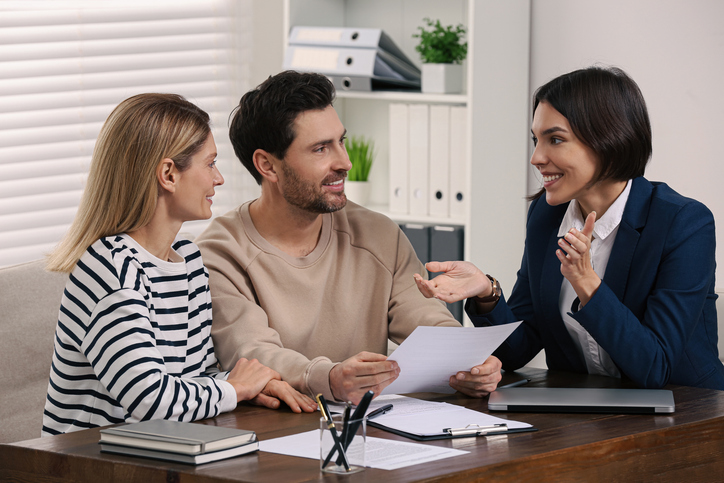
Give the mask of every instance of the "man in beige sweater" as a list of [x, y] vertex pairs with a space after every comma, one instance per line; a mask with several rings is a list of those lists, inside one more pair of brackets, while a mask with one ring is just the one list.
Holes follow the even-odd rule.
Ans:
[[[388, 338], [399, 344], [418, 326], [460, 326], [440, 301], [423, 297], [416, 288], [414, 273], [426, 273], [407, 238], [389, 218], [348, 202], [344, 193], [344, 180], [351, 165], [344, 146], [345, 129], [332, 106], [335, 89], [325, 76], [286, 71], [270, 78], [242, 98], [231, 119], [230, 136], [236, 155], [261, 186], [261, 196], [212, 221], [196, 241], [209, 271], [213, 306], [212, 338], [222, 367], [231, 367], [240, 357], [255, 358], [279, 372], [293, 387], [306, 394], [322, 393], [330, 399], [357, 402], [366, 391], [373, 390], [377, 394], [399, 376], [399, 366], [385, 357]], [[500, 378], [500, 360], [491, 356], [484, 364], [450, 376], [450, 386], [466, 394], [481, 397], [494, 390]]]

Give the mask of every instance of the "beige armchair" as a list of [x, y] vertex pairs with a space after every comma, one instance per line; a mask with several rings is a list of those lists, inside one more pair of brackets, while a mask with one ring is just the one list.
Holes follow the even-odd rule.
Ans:
[[43, 412], [53, 351], [55, 329], [62, 295], [68, 276], [44, 271], [44, 262], [39, 260], [0, 269], [0, 444], [40, 437]]

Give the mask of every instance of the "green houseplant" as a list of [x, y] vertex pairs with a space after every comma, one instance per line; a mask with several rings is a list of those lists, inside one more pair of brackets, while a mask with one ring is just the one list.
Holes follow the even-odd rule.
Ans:
[[423, 62], [422, 75], [422, 91], [430, 93], [458, 93], [462, 91], [462, 61], [467, 57], [467, 42], [463, 40], [467, 30], [461, 23], [456, 26], [450, 25], [443, 27], [439, 20], [434, 21], [428, 18], [423, 18], [428, 28], [422, 26], [418, 27], [419, 32], [412, 36], [420, 40], [415, 50], [420, 53]]
[[345, 185], [345, 192], [348, 198], [358, 204], [363, 205], [368, 203], [370, 187], [368, 180], [369, 175], [374, 159], [374, 142], [370, 139], [364, 137], [350, 136], [345, 141], [345, 145], [352, 167], [348, 173]]

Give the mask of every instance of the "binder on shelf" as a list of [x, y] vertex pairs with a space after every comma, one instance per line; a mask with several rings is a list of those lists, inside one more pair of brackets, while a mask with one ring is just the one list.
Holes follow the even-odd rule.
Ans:
[[427, 216], [429, 212], [429, 106], [425, 104], [411, 104], [408, 106], [409, 112], [408, 118], [409, 130], [409, 147], [408, 151], [409, 159], [409, 213], [413, 215]]
[[295, 26], [291, 31], [289, 38], [289, 45], [308, 45], [362, 48], [378, 48], [396, 57], [418, 71], [415, 66], [391, 38], [383, 30], [376, 28], [359, 28], [349, 27], [345, 28], [329, 27]]
[[400, 226], [402, 230], [412, 245], [419, 260], [424, 264], [430, 261], [430, 236], [429, 227], [425, 225], [412, 223], [407, 223]]
[[429, 157], [430, 174], [429, 183], [429, 212], [430, 216], [448, 217], [450, 213], [449, 189], [450, 181], [450, 105], [430, 105]]
[[[444, 261], [463, 260], [464, 256], [464, 228], [460, 226], [432, 226], [429, 231], [430, 247], [430, 261]], [[452, 304], [447, 304], [448, 309], [459, 322], [463, 323], [463, 301], [459, 301]], [[438, 273], [429, 273], [431, 279], [440, 274]]]
[[316, 72], [326, 75], [331, 79], [337, 89], [369, 91], [374, 90], [395, 89], [419, 90], [421, 83], [421, 72], [381, 29], [358, 29], [323, 27], [305, 27], [297, 26], [292, 29], [283, 64], [285, 69]]
[[407, 104], [391, 103], [389, 107], [389, 183], [390, 189], [389, 200], [389, 209], [391, 213], [407, 214], [409, 210], [409, 160], [408, 151], [409, 147], [408, 132], [408, 108]]
[[466, 215], [466, 208], [468, 201], [468, 179], [466, 175], [466, 165], [468, 153], [467, 108], [464, 106], [450, 106], [450, 151], [449, 160], [450, 164], [449, 187], [450, 198], [449, 213], [451, 217], [461, 217]]

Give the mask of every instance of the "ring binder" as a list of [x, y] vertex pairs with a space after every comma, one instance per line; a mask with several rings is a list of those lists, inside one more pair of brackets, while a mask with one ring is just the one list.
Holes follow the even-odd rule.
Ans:
[[324, 74], [331, 79], [337, 90], [369, 91], [376, 90], [406, 90], [419, 91], [421, 75], [420, 70], [397, 46], [391, 38], [380, 29], [360, 28], [341, 28], [294, 26], [291, 31], [283, 63], [283, 68]]

